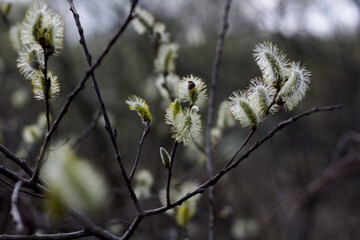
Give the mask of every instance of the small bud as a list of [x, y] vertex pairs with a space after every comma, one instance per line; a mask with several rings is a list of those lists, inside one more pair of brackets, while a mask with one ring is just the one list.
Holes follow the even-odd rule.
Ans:
[[160, 147], [160, 153], [162, 161], [165, 167], [165, 168], [169, 169], [170, 167], [170, 157], [167, 151], [162, 147]]
[[1, 10], [4, 16], [7, 17], [9, 15], [11, 8], [12, 4], [11, 6], [11, 3], [6, 3], [1, 6]]
[[189, 81], [188, 84], [188, 90], [190, 90], [194, 89], [196, 85], [195, 84], [193, 81]]
[[129, 106], [130, 110], [135, 111], [136, 111], [141, 118], [144, 124], [147, 122], [151, 122], [152, 118], [149, 108], [149, 107], [144, 99], [141, 98], [134, 95], [132, 95], [125, 101]]
[[194, 113], [195, 113], [199, 112], [199, 108], [195, 105], [191, 107], [191, 111]]
[[207, 98], [206, 89], [205, 83], [199, 78], [192, 75], [186, 77], [183, 77], [181, 80], [178, 85], [177, 93], [178, 97], [181, 102], [190, 102], [190, 105], [197, 105], [201, 103]]

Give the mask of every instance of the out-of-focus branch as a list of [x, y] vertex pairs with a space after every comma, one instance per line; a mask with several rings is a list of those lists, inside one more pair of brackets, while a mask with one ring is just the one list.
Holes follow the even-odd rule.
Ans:
[[[314, 217], [314, 210], [316, 203], [320, 200], [324, 190], [336, 184], [340, 183], [346, 178], [360, 173], [360, 153], [350, 154], [326, 168], [314, 181], [307, 185], [305, 189], [294, 195], [295, 202], [297, 205], [287, 230], [285, 239], [294, 240], [307, 239], [311, 230], [311, 223]], [[325, 195], [329, 195], [334, 191], [332, 191]]]
[[24, 230], [24, 226], [22, 220], [21, 215], [18, 208], [19, 190], [20, 190], [22, 183], [22, 181], [18, 181], [15, 185], [11, 198], [11, 208], [10, 215], [12, 216], [15, 227], [18, 232], [22, 232]]
[[[229, 25], [228, 20], [229, 12], [231, 4], [231, 0], [227, 0], [225, 6], [223, 15], [221, 32], [219, 35], [216, 50], [215, 57], [213, 63], [212, 72], [211, 85], [208, 104], [208, 110], [206, 130], [206, 140], [207, 170], [209, 178], [213, 177], [213, 167], [211, 155], [211, 130], [213, 123], [214, 111], [215, 107], [216, 91], [219, 75], [219, 70], [223, 48], [225, 36]], [[214, 188], [210, 186], [209, 195], [209, 235], [208, 239], [210, 240], [214, 239], [214, 234], [216, 217], [215, 198]]]
[[69, 240], [82, 238], [91, 235], [90, 233], [85, 231], [86, 230], [81, 230], [79, 231], [67, 233], [47, 234], [24, 235], [9, 235], [3, 234], [5, 235], [0, 235], [0, 239], [3, 240]]

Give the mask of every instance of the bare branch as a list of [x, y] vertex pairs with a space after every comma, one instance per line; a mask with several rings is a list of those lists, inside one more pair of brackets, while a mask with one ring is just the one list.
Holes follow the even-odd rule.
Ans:
[[[217, 84], [219, 76], [219, 70], [224, 42], [225, 36], [229, 25], [228, 20], [229, 12], [231, 4], [231, 0], [227, 0], [225, 6], [223, 16], [223, 22], [221, 32], [218, 39], [215, 56], [213, 63], [212, 74], [211, 85], [208, 104], [208, 110], [206, 130], [206, 144], [207, 166], [207, 171], [210, 178], [213, 177], [213, 167], [211, 155], [211, 129], [213, 124], [213, 120], [215, 105], [215, 101]], [[214, 189], [212, 186], [209, 191], [209, 203], [210, 201], [209, 210], [209, 235], [208, 239], [210, 240], [214, 239], [215, 223], [216, 219], [215, 196]]]
[[226, 167], [230, 166], [231, 164], [239, 153], [246, 145], [250, 139], [256, 131], [256, 128], [252, 128], [250, 132], [239, 148], [225, 166]]
[[106, 110], [105, 104], [103, 101], [102, 96], [100, 92], [94, 71], [95, 68], [100, 65], [102, 60], [109, 51], [116, 41], [126, 28], [133, 18], [133, 12], [138, 1], [134, 1], [132, 5], [128, 16], [125, 22], [121, 27], [115, 36], [111, 39], [109, 43], [103, 52], [93, 66], [91, 60], [91, 55], [87, 47], [85, 38], [83, 33], [83, 29], [81, 25], [79, 14], [77, 12], [72, 0], [68, 0], [69, 6], [70, 4], [70, 9], [73, 13], [75, 22], [77, 26], [80, 37], [80, 42], [83, 47], [88, 62], [89, 68], [86, 73], [84, 79], [91, 76], [93, 85], [95, 91], [101, 108], [105, 123], [105, 128], [107, 131], [111, 140], [115, 153], [116, 159], [119, 165], [122, 175], [124, 179], [129, 192], [130, 197], [133, 201], [138, 213], [142, 213], [143, 210], [131, 185], [131, 182], [128, 176], [122, 161], [122, 158], [118, 146], [116, 136], [116, 131], [112, 128], [111, 123]]
[[170, 165], [168, 171], [168, 175], [166, 189], [166, 198], [167, 206], [170, 205], [170, 190], [171, 178], [173, 174], [172, 170], [173, 168], [174, 161], [177, 147], [178, 146], [178, 142], [175, 141], [175, 143], [172, 150], [170, 160]]
[[[23, 192], [29, 195], [39, 198], [44, 198], [44, 196], [39, 194], [37, 194], [33, 192], [28, 191], [24, 189], [19, 188], [21, 189], [19, 191]], [[1, 178], [0, 177], [0, 181], [12, 188], [16, 187], [15, 186], [15, 185]]]
[[139, 146], [132, 170], [129, 176], [129, 180], [131, 181], [135, 173], [137, 165], [138, 165], [139, 160], [142, 149], [142, 148], [144, 141], [145, 137], [146, 137], [150, 130], [150, 121], [147, 121], [145, 124], [144, 130], [140, 141], [139, 144]]
[[11, 151], [7, 148], [1, 144], [0, 145], [0, 150], [5, 156], [7, 158], [11, 160], [20, 167], [30, 176], [31, 176], [33, 172], [31, 168], [29, 166], [26, 160], [19, 158]]
[[3, 234], [5, 235], [0, 235], [0, 240], [67, 240], [83, 238], [84, 237], [92, 235], [84, 230], [79, 231], [68, 233], [46, 234], [26, 235], [9, 235]]
[[139, 225], [144, 217], [142, 214], [139, 214], [134, 220], [129, 228], [120, 239], [123, 240], [131, 239], [129, 238], [132, 236]]

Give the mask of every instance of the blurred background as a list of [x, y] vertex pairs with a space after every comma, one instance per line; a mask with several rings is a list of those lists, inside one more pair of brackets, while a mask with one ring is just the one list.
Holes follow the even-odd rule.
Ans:
[[[360, 149], [360, 0], [244, 0], [232, 2], [229, 20], [230, 27], [226, 39], [221, 63], [216, 108], [236, 90], [248, 87], [250, 80], [262, 74], [253, 59], [253, 48], [259, 42], [271, 40], [292, 60], [299, 61], [311, 72], [310, 88], [304, 100], [291, 112], [282, 109], [264, 122], [250, 142], [249, 147], [282, 121], [310, 108], [342, 103], [344, 108], [330, 112], [317, 113], [302, 119], [281, 131], [221, 180], [215, 187], [217, 216], [216, 239], [317, 239], [360, 240], [360, 171], [358, 162]], [[117, 128], [119, 145], [126, 167], [130, 171], [144, 127], [136, 113], [130, 112], [125, 102], [129, 95], [135, 94], [144, 98], [148, 103], [153, 116], [151, 130], [146, 139], [138, 170], [147, 169], [153, 177], [153, 182], [141, 200], [147, 210], [160, 206], [159, 193], [165, 186], [167, 173], [161, 162], [159, 148], [164, 146], [170, 153], [173, 143], [168, 127], [164, 122], [164, 112], [169, 103], [162, 99], [155, 85], [157, 76], [153, 71], [156, 50], [147, 37], [136, 33], [132, 25], [127, 30], [97, 70], [96, 74], [113, 126]], [[152, 13], [157, 21], [164, 22], [172, 40], [179, 43], [179, 55], [176, 61], [176, 72], [180, 77], [192, 74], [201, 77], [209, 87], [215, 49], [225, 2], [212, 0], [204, 1], [179, 0], [167, 1], [140, 1], [140, 6]], [[0, 142], [34, 166], [42, 140], [42, 133], [26, 132], [25, 128], [39, 123], [38, 116], [43, 115], [45, 104], [33, 98], [32, 86], [16, 69], [17, 52], [12, 48], [6, 24], [0, 21]], [[78, 155], [90, 162], [106, 181], [109, 189], [109, 199], [102, 211], [90, 217], [94, 222], [116, 234], [120, 234], [129, 226], [136, 212], [128, 196], [103, 122], [99, 120], [95, 128], [75, 147]], [[61, 55], [50, 59], [49, 66], [59, 78], [62, 93], [52, 105], [54, 117], [58, 113], [70, 92], [82, 78], [87, 68], [86, 58], [78, 41], [78, 33], [66, 1], [45, 1], [65, 19], [65, 33], [64, 48]], [[75, 1], [93, 59], [97, 58], [125, 18], [128, 10], [128, 1], [102, 0]], [[206, 192], [199, 200], [196, 213], [185, 228], [178, 226], [174, 218], [166, 214], [148, 217], [142, 222], [133, 239], [207, 239], [208, 211], [208, 200]], [[74, 141], [91, 123], [100, 106], [89, 81], [86, 87], [76, 99], [59, 127], [54, 140], [59, 146]], [[48, 232], [78, 230], [79, 226], [70, 218], [53, 222], [43, 210], [43, 201], [22, 193], [20, 202], [29, 232], [40, 231]], [[207, 179], [204, 156], [193, 147], [179, 146], [173, 177], [180, 183], [187, 180], [200, 184]], [[221, 169], [251, 130], [238, 125], [227, 129], [213, 150], [215, 169]], [[0, 181], [0, 233], [15, 233], [9, 214], [12, 189]], [[10, 24], [21, 22], [27, 7], [31, 1], [14, 1], [8, 19]], [[22, 172], [1, 154], [0, 163], [15, 171]], [[206, 116], [206, 106], [200, 110], [204, 124]]]

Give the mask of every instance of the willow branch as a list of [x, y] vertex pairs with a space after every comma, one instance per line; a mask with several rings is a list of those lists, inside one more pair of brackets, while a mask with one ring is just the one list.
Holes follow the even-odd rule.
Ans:
[[258, 148], [263, 144], [274, 136], [277, 132], [301, 118], [306, 116], [317, 112], [330, 111], [341, 108], [343, 105], [332, 105], [330, 106], [315, 108], [306, 111], [288, 119], [279, 123], [275, 128], [264, 136], [261, 140], [254, 143], [252, 147], [231, 164], [228, 166], [223, 168], [215, 175], [202, 184], [196, 189], [188, 193], [184, 196], [176, 201], [166, 206], [158, 208], [144, 211], [144, 215], [147, 216], [158, 214], [166, 211], [177, 206], [182, 204], [183, 202], [196, 195], [202, 193], [209, 187], [214, 185], [228, 172], [237, 166], [242, 161], [247, 158]]
[[133, 167], [129, 176], [130, 181], [131, 181], [135, 173], [140, 157], [141, 152], [145, 137], [146, 137], [150, 130], [150, 121], [147, 121], [145, 124], [145, 125], [141, 139], [139, 143], [139, 147], [137, 152], [136, 159], [135, 159]]
[[[32, 196], [35, 197], [43, 199], [44, 197], [43, 195], [37, 194], [33, 192], [28, 191], [24, 189], [19, 188], [21, 189], [18, 191], [20, 191], [27, 194]], [[1, 178], [0, 177], [0, 181], [12, 188], [15, 188], [15, 185]]]
[[26, 160], [19, 158], [10, 150], [1, 144], [0, 145], [0, 150], [5, 156], [7, 158], [11, 160], [27, 173], [30, 177], [31, 176], [33, 172], [31, 168], [29, 166]]
[[132, 236], [139, 225], [144, 217], [142, 214], [139, 214], [134, 220], [129, 228], [120, 239], [123, 240], [131, 239], [129, 238]]
[[[206, 140], [207, 170], [208, 174], [210, 178], [213, 177], [213, 173], [214, 171], [212, 162], [211, 151], [211, 130], [213, 123], [214, 111], [215, 107], [216, 91], [219, 75], [219, 70], [223, 48], [225, 36], [229, 25], [228, 20], [229, 12], [231, 4], [231, 0], [227, 0], [225, 5], [222, 22], [223, 21], [221, 32], [218, 39], [215, 56], [213, 63], [212, 74], [211, 85], [208, 104], [208, 110], [206, 130]], [[215, 196], [213, 187], [211, 187], [209, 193], [209, 240], [214, 239], [215, 223], [216, 219]]]
[[0, 235], [0, 240], [69, 240], [82, 238], [91, 235], [90, 233], [85, 231], [86, 230], [81, 230], [79, 231], [67, 233], [48, 234], [44, 234], [24, 235], [9, 235], [3, 234], [5, 235]]
[[166, 199], [167, 205], [170, 205], [170, 192], [171, 178], [173, 174], [173, 167], [176, 151], [178, 144], [179, 143], [175, 141], [175, 143], [172, 150], [170, 160], [170, 165], [168, 171], [168, 175], [166, 189]]
[[100, 105], [104, 119], [105, 123], [105, 128], [107, 131], [113, 146], [115, 152], [115, 156], [120, 168], [123, 177], [129, 192], [129, 194], [138, 212], [139, 213], [144, 212], [131, 185], [131, 182], [128, 176], [122, 161], [122, 158], [118, 146], [116, 136], [117, 135], [116, 130], [112, 128], [111, 123], [106, 110], [105, 104], [102, 97], [96, 78], [95, 74], [93, 71], [96, 67], [100, 65], [102, 59], [109, 51], [116, 41], [119, 36], [121, 35], [133, 18], [133, 12], [138, 1], [133, 1], [129, 14], [125, 22], [121, 27], [117, 33], [110, 41], [108, 45], [96, 62], [92, 66], [92, 58], [90, 53], [87, 47], [85, 38], [83, 33], [83, 29], [81, 25], [79, 14], [77, 12], [72, 0], [68, 0], [69, 6], [70, 4], [70, 9], [73, 13], [74, 19], [77, 26], [80, 37], [80, 43], [83, 47], [86, 56], [88, 61], [89, 69], [86, 73], [85, 78], [91, 76], [94, 89]]
[[239, 153], [246, 145], [250, 139], [256, 131], [256, 128], [252, 128], [250, 132], [239, 148], [225, 166], [226, 167], [230, 166], [231, 164]]

